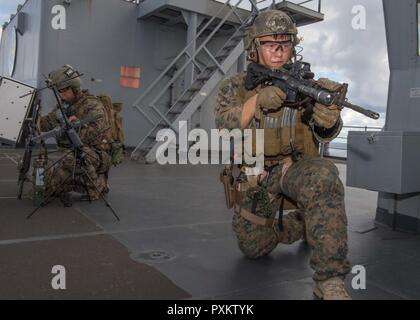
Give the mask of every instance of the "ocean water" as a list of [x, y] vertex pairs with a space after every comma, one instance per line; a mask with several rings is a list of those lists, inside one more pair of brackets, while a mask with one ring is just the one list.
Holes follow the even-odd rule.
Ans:
[[330, 156], [335, 157], [346, 159], [347, 157], [347, 142], [340, 142], [334, 141], [330, 143], [325, 153], [326, 156]]

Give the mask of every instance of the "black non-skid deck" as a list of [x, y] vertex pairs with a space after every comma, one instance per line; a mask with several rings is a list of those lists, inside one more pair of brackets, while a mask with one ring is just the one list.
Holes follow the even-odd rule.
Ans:
[[[58, 200], [40, 210], [32, 219], [26, 221], [26, 216], [33, 208], [30, 198], [16, 201], [16, 163], [18, 150], [0, 150], [0, 299], [262, 299], [314, 299], [312, 292], [312, 271], [308, 265], [310, 250], [302, 241], [291, 245], [280, 245], [268, 258], [253, 260], [244, 258], [237, 247], [231, 228], [231, 212], [225, 208], [223, 190], [218, 179], [220, 166], [167, 166], [139, 164], [128, 159], [120, 166], [112, 170], [110, 180], [111, 190], [107, 197], [122, 219], [118, 223], [103, 202], [75, 202], [72, 208], [64, 208]], [[361, 265], [366, 268], [367, 290], [353, 290], [351, 274], [346, 281], [348, 289], [354, 299], [420, 299], [420, 293], [420, 237], [393, 231], [386, 227], [375, 225], [376, 193], [346, 187], [346, 203], [349, 222], [349, 257], [353, 265]], [[66, 271], [66, 290], [54, 290], [50, 284], [54, 276], [51, 272], [54, 265], [64, 266]], [[344, 164], [337, 164], [344, 181], [346, 168]]]

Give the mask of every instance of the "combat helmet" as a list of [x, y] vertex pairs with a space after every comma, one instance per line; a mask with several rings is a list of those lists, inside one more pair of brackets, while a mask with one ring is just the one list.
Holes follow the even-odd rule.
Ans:
[[247, 30], [245, 40], [245, 48], [248, 52], [248, 59], [254, 61], [257, 57], [257, 44], [256, 39], [264, 36], [280, 34], [290, 35], [294, 47], [299, 44], [299, 40], [297, 36], [298, 32], [296, 25], [292, 18], [285, 12], [278, 10], [266, 10], [257, 15], [251, 26]]
[[60, 90], [70, 87], [79, 91], [81, 86], [80, 73], [69, 65], [66, 64], [58, 69], [51, 72], [48, 76], [49, 80], [52, 85], [56, 85], [57, 89]]

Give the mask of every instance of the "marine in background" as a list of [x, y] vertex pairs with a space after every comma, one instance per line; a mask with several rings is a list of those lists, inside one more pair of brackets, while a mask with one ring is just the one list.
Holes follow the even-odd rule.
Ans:
[[[72, 191], [81, 193], [84, 199], [92, 201], [99, 200], [101, 193], [109, 193], [108, 176], [112, 161], [112, 120], [102, 100], [81, 88], [80, 73], [69, 65], [64, 66], [51, 72], [49, 78], [51, 82], [57, 89], [64, 106], [65, 113], [70, 123], [80, 120], [97, 117], [95, 121], [88, 122], [78, 129], [78, 133], [83, 144], [82, 148], [86, 174], [84, 174], [67, 138], [63, 136], [57, 139], [57, 145], [62, 153], [62, 157], [56, 164], [51, 159], [47, 166], [48, 170], [44, 173], [45, 189], [45, 196], [50, 197], [59, 197], [66, 207], [72, 205], [70, 194]], [[60, 125], [62, 116], [58, 107], [40, 119], [40, 128], [43, 132], [51, 130]]]

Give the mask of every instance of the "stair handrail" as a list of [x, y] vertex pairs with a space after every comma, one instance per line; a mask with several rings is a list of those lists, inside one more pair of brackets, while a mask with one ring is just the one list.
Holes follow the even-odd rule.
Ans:
[[[184, 90], [175, 101], [176, 102], [173, 102], [171, 107], [169, 108], [165, 114], [166, 117], [172, 110], [176, 105], [183, 97], [189, 90], [191, 87], [192, 86], [185, 88]], [[226, 44], [230, 42], [233, 38], [242, 28], [242, 25], [241, 27], [237, 29], [233, 35], [225, 42], [221, 48], [216, 54], [215, 56], [216, 56], [225, 48]], [[205, 70], [210, 66], [208, 65], [207, 64], [203, 71], [199, 74], [199, 76], [205, 72]], [[239, 41], [235, 46], [239, 44], [241, 42]]]
[[199, 48], [195, 50], [194, 54], [189, 57], [181, 68], [175, 73], [170, 81], [161, 89], [159, 94], [150, 102], [149, 106], [154, 105], [162, 96], [166, 91], [179, 77], [183, 75], [183, 71], [187, 68], [195, 57], [206, 45], [213, 37], [215, 33], [216, 33], [237, 7], [243, 0], [239, 0], [238, 2], [229, 12], [219, 23], [217, 26], [210, 34], [206, 39], [199, 47]]
[[[217, 56], [226, 46], [237, 34], [238, 32], [242, 31], [242, 30], [247, 23], [249, 18], [252, 16], [252, 12], [244, 21], [244, 22], [232, 35], [221, 47], [217, 52], [215, 56]], [[147, 138], [162, 121], [165, 121], [161, 118], [152, 128], [144, 138], [139, 142], [135, 148], [132, 153], [132, 158], [138, 152], [140, 148], [147, 139]], [[176, 101], [172, 103], [171, 107], [166, 111], [164, 115], [168, 117], [169, 114], [177, 104], [184, 96], [188, 91], [191, 87], [190, 85], [189, 87], [184, 89], [184, 90], [179, 96], [176, 100]], [[202, 72], [199, 73], [200, 76], [209, 66], [210, 65], [206, 65]], [[236, 45], [239, 45], [239, 43], [244, 40], [240, 40]]]
[[[197, 42], [196, 41], [201, 35], [213, 22], [225, 8], [229, 5], [231, 0], [228, 0], [219, 10], [206, 24], [187, 45], [174, 59], [162, 73], [154, 80], [140, 97], [133, 103], [133, 107], [137, 107], [140, 102], [141, 101], [146, 97], [163, 78], [166, 74], [177, 62], [187, 51], [193, 43]], [[241, 3], [242, 0], [240, 0]]]

